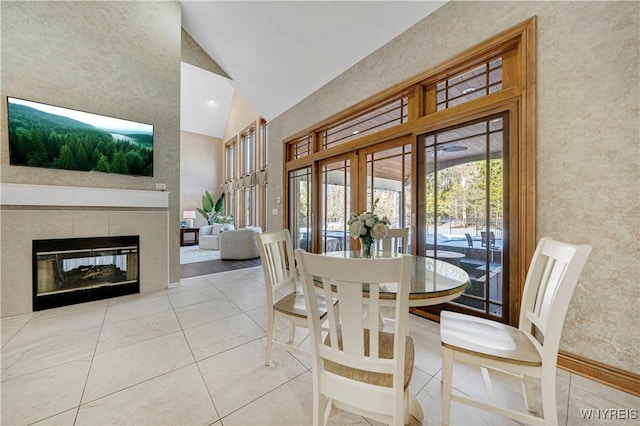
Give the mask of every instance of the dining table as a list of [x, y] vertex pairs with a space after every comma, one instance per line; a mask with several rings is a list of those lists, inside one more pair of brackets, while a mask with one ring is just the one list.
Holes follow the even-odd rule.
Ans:
[[[411, 257], [412, 261], [411, 287], [409, 297], [409, 307], [429, 306], [447, 302], [459, 297], [470, 285], [470, 280], [467, 273], [459, 267], [444, 261], [425, 256], [406, 254]], [[397, 283], [380, 284], [379, 295], [380, 306], [394, 306], [397, 293]], [[409, 413], [420, 422], [425, 418], [421, 406], [413, 394], [409, 391]], [[351, 259], [364, 257], [360, 251], [332, 251], [321, 253], [326, 256]], [[372, 258], [398, 257], [404, 254], [378, 251], [373, 254]]]
[[[460, 296], [470, 285], [469, 275], [461, 268], [450, 263], [429, 257], [408, 254], [412, 260], [411, 287], [409, 297], [409, 307], [415, 307], [435, 305], [450, 301]], [[397, 290], [397, 283], [388, 283], [380, 286], [380, 305], [394, 306]], [[363, 258], [361, 251], [331, 251], [322, 254], [326, 256], [345, 258]], [[373, 258], [398, 257], [404, 255], [396, 253], [379, 251], [374, 253]]]

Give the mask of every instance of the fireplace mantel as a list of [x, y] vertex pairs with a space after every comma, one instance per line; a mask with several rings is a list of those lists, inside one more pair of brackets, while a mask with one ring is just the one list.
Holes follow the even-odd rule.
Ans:
[[107, 207], [148, 208], [168, 208], [168, 192], [160, 191], [119, 189], [63, 186], [2, 183], [0, 187], [0, 206], [49, 206], [72, 207]]
[[1, 183], [0, 188], [0, 233], [2, 237], [0, 316], [5, 317], [33, 312], [33, 280], [32, 257], [34, 240], [128, 236], [139, 236], [139, 271], [140, 293], [162, 290], [169, 287], [170, 240], [168, 191], [136, 190], [7, 183]]

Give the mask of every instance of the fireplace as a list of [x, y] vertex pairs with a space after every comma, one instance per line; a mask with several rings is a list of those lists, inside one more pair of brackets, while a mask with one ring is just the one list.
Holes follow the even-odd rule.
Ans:
[[139, 236], [120, 236], [115, 237], [79, 238], [39, 240], [33, 240], [33, 310], [35, 311], [140, 292], [139, 274]]

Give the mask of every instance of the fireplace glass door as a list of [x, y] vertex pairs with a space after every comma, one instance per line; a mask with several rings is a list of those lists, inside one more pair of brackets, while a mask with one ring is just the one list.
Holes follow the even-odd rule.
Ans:
[[139, 278], [138, 237], [110, 237], [106, 240], [101, 238], [93, 239], [34, 240], [34, 310], [80, 302], [90, 295], [106, 294], [104, 297], [89, 297], [88, 301], [116, 295], [139, 292]]

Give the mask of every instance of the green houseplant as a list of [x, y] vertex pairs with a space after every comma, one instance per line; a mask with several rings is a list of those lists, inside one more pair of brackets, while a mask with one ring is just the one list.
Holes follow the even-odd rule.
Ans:
[[209, 225], [215, 223], [217, 217], [220, 216], [224, 205], [224, 191], [220, 196], [214, 204], [213, 199], [211, 195], [207, 190], [202, 197], [202, 208], [195, 208], [207, 221]]

